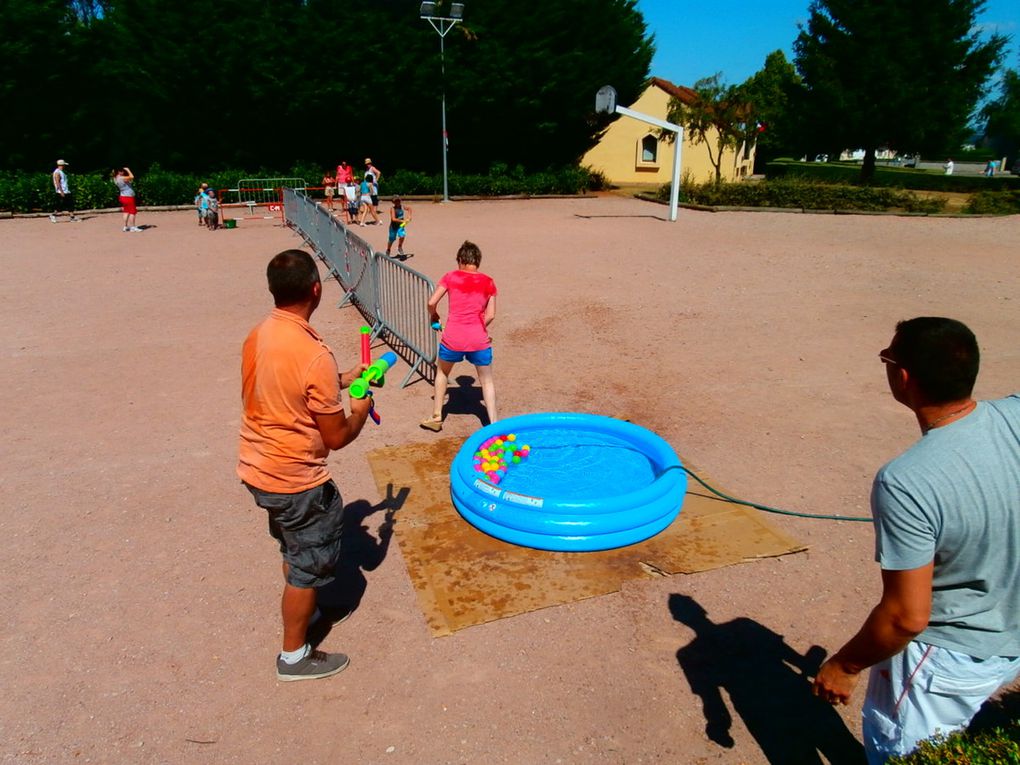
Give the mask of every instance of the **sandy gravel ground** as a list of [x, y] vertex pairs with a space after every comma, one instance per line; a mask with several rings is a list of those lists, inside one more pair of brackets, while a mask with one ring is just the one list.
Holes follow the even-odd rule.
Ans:
[[[837, 647], [864, 618], [879, 590], [870, 525], [775, 517], [773, 523], [811, 546], [808, 552], [699, 574], [635, 582], [617, 594], [515, 617], [432, 640], [427, 632], [397, 546], [375, 537], [383, 513], [364, 456], [368, 449], [431, 438], [416, 424], [431, 408], [428, 385], [388, 386], [377, 398], [386, 420], [329, 461], [354, 518], [348, 533], [365, 553], [346, 583], [360, 607], [323, 645], [352, 655], [351, 668], [328, 681], [277, 683], [279, 561], [262, 516], [234, 476], [239, 407], [239, 349], [244, 335], [270, 308], [263, 267], [275, 252], [301, 243], [290, 231], [262, 220], [215, 233], [197, 228], [193, 213], [142, 213], [143, 234], [122, 234], [117, 215], [97, 215], [77, 224], [21, 219], [0, 222], [2, 490], [0, 578], [8, 625], [0, 641], [0, 761], [18, 763], [741, 763], [811, 761], [803, 752], [826, 713], [806, 700], [797, 664]], [[574, 200], [415, 204], [408, 242], [412, 266], [436, 278], [453, 266], [455, 248], [467, 237], [482, 246], [485, 267], [500, 287], [495, 370], [502, 414], [567, 409], [625, 416], [658, 431], [686, 459], [740, 496], [800, 511], [864, 515], [873, 471], [919, 436], [912, 416], [889, 397], [878, 357], [899, 319], [925, 313], [957, 316], [975, 329], [985, 357], [977, 395], [992, 398], [1020, 389], [1020, 280], [1016, 277], [1020, 217], [976, 220], [682, 211], [679, 224], [664, 222], [665, 207], [607, 196]], [[343, 360], [356, 361], [358, 316], [326, 302], [313, 319]], [[444, 433], [467, 436], [479, 423], [471, 414], [454, 414]], [[840, 713], [850, 733], [859, 734], [860, 694]], [[384, 227], [361, 229], [375, 246], [385, 246]], [[700, 607], [712, 622], [691, 628]]]

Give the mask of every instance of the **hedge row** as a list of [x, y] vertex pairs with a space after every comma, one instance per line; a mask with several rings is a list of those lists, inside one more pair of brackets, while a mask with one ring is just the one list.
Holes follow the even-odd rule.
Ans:
[[[519, 167], [511, 170], [504, 165], [495, 165], [487, 175], [448, 174], [449, 194], [457, 196], [487, 196], [555, 194], [573, 194], [606, 188], [603, 175], [585, 168], [571, 167], [528, 174]], [[320, 186], [323, 170], [310, 167], [295, 167], [288, 172], [227, 170], [203, 176], [166, 171], [155, 166], [138, 175], [134, 186], [141, 205], [163, 205], [190, 204], [200, 183], [206, 182], [216, 189], [235, 188], [241, 178], [302, 177], [309, 186]], [[21, 174], [0, 172], [0, 210], [18, 212], [45, 211], [51, 209], [55, 199], [50, 173]], [[117, 190], [108, 173], [69, 173], [69, 180], [77, 209], [117, 207]], [[398, 170], [384, 175], [381, 190], [384, 195], [441, 195], [443, 190], [442, 175]]]
[[977, 214], [1003, 215], [1020, 214], [1020, 190], [992, 192], [987, 191], [978, 193], [971, 196], [966, 207], [967, 212]]
[[[898, 188], [919, 191], [934, 191], [968, 193], [1020, 189], [1020, 176], [1001, 174], [990, 178], [982, 176], [950, 175], [908, 168], [878, 166], [869, 186]], [[766, 175], [769, 180], [791, 178], [852, 185], [859, 185], [860, 165], [852, 163], [819, 163], [803, 162], [787, 159], [780, 159], [766, 164]]]
[[[945, 199], [919, 197], [911, 192], [888, 188], [862, 187], [843, 184], [833, 184], [794, 178], [754, 182], [685, 184], [680, 193], [685, 202], [714, 206], [764, 207], [821, 210], [847, 210], [870, 211], [900, 210], [909, 212], [932, 213], [943, 211]], [[666, 184], [658, 191], [658, 198], [669, 199], [670, 185]]]

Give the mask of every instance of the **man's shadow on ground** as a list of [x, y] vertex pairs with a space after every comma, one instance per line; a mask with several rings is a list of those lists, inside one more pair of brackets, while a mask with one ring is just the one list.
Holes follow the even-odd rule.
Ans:
[[[388, 484], [386, 498], [375, 506], [364, 500], [358, 500], [345, 506], [340, 562], [335, 570], [335, 578], [333, 582], [317, 589], [317, 601], [321, 610], [328, 615], [352, 613], [357, 610], [367, 588], [365, 573], [376, 569], [386, 558], [393, 531], [394, 515], [404, 504], [410, 491], [406, 486], [393, 495], [393, 484]], [[375, 537], [369, 530], [366, 520], [379, 511], [385, 512]], [[325, 624], [315, 634], [316, 643], [320, 642], [330, 633]]]
[[783, 637], [751, 619], [740, 618], [721, 624], [713, 623], [699, 603], [687, 596], [672, 593], [669, 598], [669, 607], [674, 619], [696, 632], [692, 641], [678, 650], [676, 656], [693, 692], [701, 697], [708, 738], [723, 747], [731, 748], [735, 745], [731, 735], [732, 718], [725, 699], [740, 717], [770, 763], [781, 765], [865, 763], [864, 750], [832, 706], [812, 695], [809, 676], [813, 677], [825, 657], [825, 650], [815, 645], [803, 656], [786, 644]]
[[451, 415], [472, 415], [478, 418], [482, 426], [490, 424], [487, 412], [485, 408], [480, 387], [476, 385], [473, 377], [465, 375], [460, 375], [453, 381], [457, 384], [448, 386], [448, 399], [444, 409], [444, 417]]

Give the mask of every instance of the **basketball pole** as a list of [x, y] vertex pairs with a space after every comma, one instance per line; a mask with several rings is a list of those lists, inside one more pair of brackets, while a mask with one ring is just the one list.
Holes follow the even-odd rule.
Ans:
[[676, 222], [678, 215], [678, 204], [680, 180], [681, 154], [683, 135], [683, 127], [621, 106], [616, 103], [616, 90], [611, 86], [603, 86], [596, 95], [596, 111], [604, 113], [615, 113], [630, 117], [653, 125], [676, 134], [674, 142], [675, 148], [672, 175], [669, 221]]

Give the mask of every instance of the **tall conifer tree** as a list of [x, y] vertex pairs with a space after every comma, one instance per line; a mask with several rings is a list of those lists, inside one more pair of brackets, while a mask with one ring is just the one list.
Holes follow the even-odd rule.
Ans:
[[807, 107], [812, 117], [814, 137], [818, 148], [864, 148], [863, 181], [873, 176], [876, 149], [887, 146], [896, 150], [941, 155], [949, 148], [960, 144], [973, 111], [1000, 58], [1005, 39], [995, 35], [982, 40], [974, 25], [985, 0], [812, 0], [809, 21], [794, 43], [796, 65], [807, 89]]

